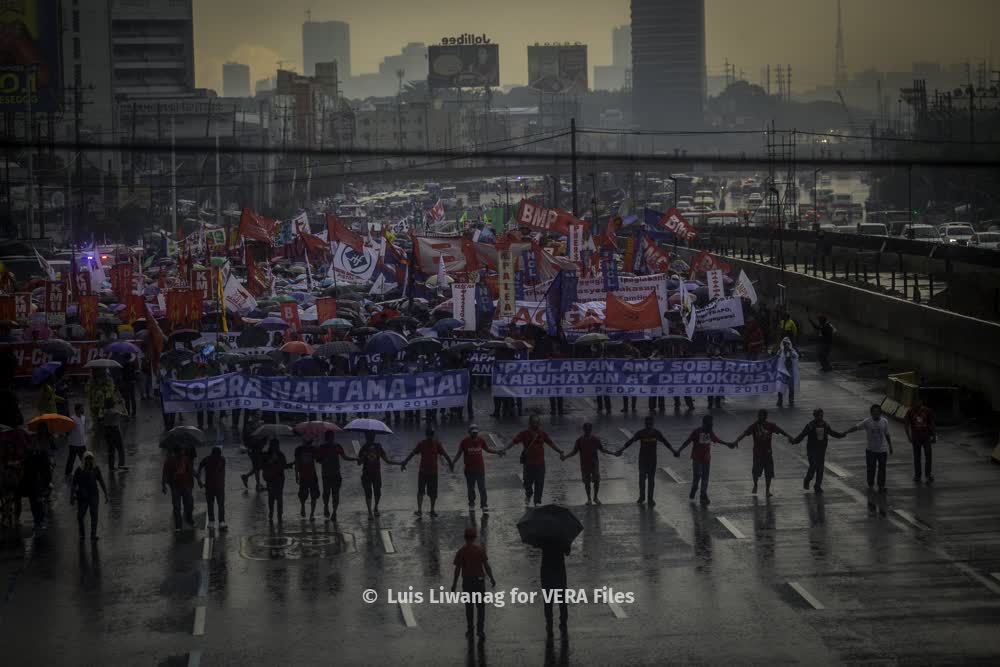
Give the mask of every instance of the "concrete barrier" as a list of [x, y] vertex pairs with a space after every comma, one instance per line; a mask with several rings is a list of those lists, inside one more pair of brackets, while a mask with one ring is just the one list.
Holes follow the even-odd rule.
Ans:
[[917, 372], [910, 371], [905, 373], [892, 374], [888, 376], [885, 396], [881, 403], [882, 411], [886, 416], [902, 420], [913, 405], [913, 401], [917, 396], [920, 388], [917, 382]]

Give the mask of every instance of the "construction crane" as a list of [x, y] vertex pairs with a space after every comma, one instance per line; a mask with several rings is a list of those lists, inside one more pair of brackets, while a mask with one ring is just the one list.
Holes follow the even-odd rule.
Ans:
[[843, 107], [847, 118], [848, 124], [849, 129], [855, 129], [855, 122], [852, 114], [840, 90], [837, 90], [836, 92]]

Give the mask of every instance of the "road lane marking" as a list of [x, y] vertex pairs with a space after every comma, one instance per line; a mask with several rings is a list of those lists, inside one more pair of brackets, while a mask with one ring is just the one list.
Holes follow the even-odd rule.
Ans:
[[206, 606], [196, 606], [195, 611], [193, 634], [195, 636], [203, 636], [205, 632], [206, 614]]
[[399, 602], [398, 604], [406, 627], [416, 627], [417, 623], [410, 603]]
[[489, 437], [493, 443], [494, 449], [500, 450], [504, 447], [496, 434], [490, 432]]
[[393, 542], [390, 530], [388, 529], [382, 529], [380, 532], [381, 538], [385, 553], [389, 554], [396, 553], [396, 549]]
[[717, 518], [720, 523], [737, 539], [745, 539], [746, 537], [730, 520], [723, 516], [718, 516]]
[[896, 514], [912, 525], [920, 530], [932, 530], [932, 528], [907, 511], [899, 509], [895, 509], [894, 512]]
[[631, 439], [633, 437], [633, 433], [627, 429], [623, 427], [620, 427], [619, 430], [627, 439]]
[[355, 455], [359, 454], [360, 446], [359, 442], [357, 439], [353, 439], [355, 440], [352, 440], [352, 446], [354, 450]]
[[840, 466], [834, 463], [825, 462], [824, 467], [830, 472], [836, 476], [840, 478], [846, 478], [850, 477], [850, 473]]
[[201, 655], [202, 652], [200, 650], [196, 650], [189, 653], [188, 667], [200, 667]]
[[991, 576], [999, 581], [1000, 581], [1000, 572], [993, 572], [995, 573], [991, 573]]
[[203, 540], [202, 560], [208, 560], [211, 558], [212, 548], [212, 541], [210, 537], [206, 536]]
[[199, 572], [199, 582], [197, 592], [197, 597], [207, 597], [209, 579], [208, 575], [204, 568], [201, 568]]
[[609, 602], [608, 604], [616, 618], [621, 619], [627, 619], [628, 617], [626, 613], [619, 603], [613, 602]]
[[674, 471], [670, 468], [666, 466], [660, 466], [660, 470], [670, 477], [674, 482], [679, 483], [683, 483], [682, 478]]
[[825, 609], [825, 606], [799, 583], [788, 581], [789, 586], [815, 610], [821, 610]]

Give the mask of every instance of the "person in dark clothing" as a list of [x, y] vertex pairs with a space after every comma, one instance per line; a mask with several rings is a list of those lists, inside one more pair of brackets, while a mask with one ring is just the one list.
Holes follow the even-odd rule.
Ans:
[[[322, 496], [324, 507], [324, 516], [329, 520], [336, 521], [336, 515], [339, 504], [339, 496], [342, 483], [341, 468], [341, 460], [354, 461], [358, 459], [347, 456], [342, 446], [336, 443], [332, 431], [325, 434], [324, 443], [319, 446], [318, 459], [321, 467], [322, 485]], [[333, 507], [331, 514], [330, 504], [331, 499]]]
[[47, 529], [46, 510], [46, 498], [49, 493], [52, 479], [52, 463], [48, 449], [48, 432], [45, 424], [41, 424], [38, 429], [38, 436], [34, 440], [24, 462], [23, 476], [21, 482], [21, 495], [28, 498], [36, 532]]
[[120, 428], [121, 414], [116, 408], [113, 399], [109, 398], [104, 402], [104, 412], [100, 418], [106, 443], [108, 448], [109, 468], [109, 473], [115, 469], [115, 457], [117, 452], [118, 464], [117, 469], [123, 471], [128, 469], [124, 464], [125, 459], [123, 442]]
[[190, 527], [194, 527], [193, 509], [194, 464], [195, 454], [193, 448], [186, 448], [174, 447], [164, 462], [161, 479], [162, 492], [166, 495], [168, 485], [171, 492], [171, 497], [175, 527], [175, 532], [181, 531], [183, 526], [182, 519]]
[[[913, 448], [914, 476], [914, 481], [920, 483], [922, 471], [926, 476], [927, 484], [933, 483], [934, 479], [932, 472], [932, 445], [936, 440], [936, 432], [935, 413], [923, 403], [918, 395], [914, 401], [904, 420], [904, 428]], [[923, 457], [923, 467], [921, 463], [921, 453]]]
[[823, 410], [816, 408], [813, 413], [814, 419], [807, 424], [798, 436], [789, 440], [793, 444], [799, 444], [805, 437], [807, 441], [808, 470], [803, 481], [803, 488], [808, 490], [815, 476], [814, 493], [823, 494], [822, 483], [824, 473], [825, 459], [829, 436], [841, 439], [846, 435], [833, 429], [825, 422]]
[[638, 505], [648, 501], [649, 507], [656, 504], [653, 496], [654, 492], [657, 463], [656, 447], [659, 442], [676, 455], [675, 450], [662, 433], [653, 427], [654, 421], [653, 416], [645, 417], [644, 428], [636, 432], [615, 454], [619, 456], [636, 441], [640, 442], [640, 449], [638, 465], [639, 469], [639, 494]]
[[242, 433], [242, 440], [251, 463], [251, 468], [249, 472], [240, 475], [244, 487], [248, 488], [248, 479], [253, 475], [256, 483], [256, 489], [258, 493], [264, 489], [261, 484], [261, 464], [263, 456], [262, 448], [264, 441], [263, 437], [252, 435], [260, 425], [259, 412], [252, 413], [248, 411]]
[[[598, 451], [614, 456], [615, 452], [605, 449], [600, 439], [592, 434], [592, 427], [591, 423], [584, 423], [583, 428], [583, 436], [577, 439], [572, 450], [561, 457], [563, 461], [579, 453], [581, 474], [587, 498], [586, 505], [601, 504], [599, 497], [600, 477]], [[591, 494], [591, 486], [593, 486], [593, 498]]]
[[[366, 442], [358, 451], [357, 462], [362, 468], [361, 480], [368, 512], [369, 520], [379, 515], [379, 504], [381, 496], [382, 479], [381, 474], [381, 460], [390, 465], [398, 465], [398, 463], [390, 460], [381, 445], [375, 441], [375, 432], [365, 432]], [[374, 510], [372, 504], [374, 498]]]
[[79, 536], [81, 540], [85, 537], [84, 517], [90, 512], [91, 540], [97, 540], [98, 515], [100, 495], [98, 489], [104, 494], [105, 504], [110, 503], [102, 474], [97, 465], [93, 453], [88, 451], [83, 456], [83, 466], [75, 470], [71, 486], [70, 505], [77, 503], [77, 517]]
[[261, 466], [267, 489], [268, 499], [269, 521], [274, 522], [275, 510], [277, 508], [277, 518], [279, 525], [283, 520], [283, 490], [285, 479], [285, 470], [293, 467], [294, 463], [289, 463], [281, 450], [278, 439], [271, 439], [268, 444], [268, 450], [263, 454]]
[[[463, 591], [474, 595], [483, 596], [485, 592], [485, 576], [489, 577], [492, 586], [496, 588], [496, 581], [489, 563], [485, 548], [481, 545], [475, 543], [477, 532], [476, 527], [467, 527], [464, 534], [465, 545], [457, 552], [454, 561], [455, 569], [451, 591], [455, 592], [459, 576], [462, 576]], [[475, 628], [473, 622], [474, 610], [476, 613], [476, 623], [478, 627], [478, 636], [480, 640], [485, 639], [485, 601], [481, 599], [465, 603], [467, 626], [466, 638], [472, 639]]]
[[[550, 543], [541, 545], [542, 551], [540, 578], [540, 584], [543, 591], [550, 591], [549, 596], [554, 595], [564, 596], [567, 585], [567, 577], [565, 565], [565, 556], [570, 554], [570, 545]], [[544, 602], [544, 610], [547, 635], [553, 635], [553, 597], [548, 597]], [[567, 635], [568, 613], [568, 605], [565, 597], [560, 597], [559, 601], [560, 615], [560, 631], [563, 635]]]
[[[198, 467], [197, 476], [199, 486], [205, 490], [208, 520], [210, 524], [215, 522], [215, 507], [218, 507], [218, 526], [220, 530], [227, 530], [225, 519], [225, 459], [222, 454], [222, 447], [214, 446], [210, 455], [202, 460]], [[206, 472], [204, 482], [202, 480], [202, 471]]]
[[820, 346], [817, 355], [820, 361], [822, 370], [828, 372], [832, 370], [832, 366], [830, 363], [830, 357], [832, 349], [835, 329], [825, 315], [820, 315], [816, 323], [809, 317], [810, 324], [817, 330], [820, 337]]
[[316, 506], [320, 494], [319, 483], [316, 468], [316, 464], [318, 457], [318, 450], [310, 440], [294, 449], [293, 457], [296, 481], [299, 487], [298, 496], [301, 505], [300, 517], [305, 518], [305, 504], [307, 499], [311, 500], [310, 520], [314, 519]]
[[752, 471], [753, 483], [752, 494], [757, 495], [759, 477], [763, 474], [765, 481], [765, 492], [768, 497], [772, 495], [771, 486], [774, 475], [774, 466], [772, 442], [773, 433], [779, 433], [790, 439], [790, 435], [774, 423], [767, 420], [768, 412], [762, 408], [758, 412], [756, 421], [745, 429], [735, 442], [737, 446], [744, 437], [753, 437], [753, 456]]
[[137, 369], [134, 360], [131, 358], [122, 365], [121, 375], [119, 385], [119, 390], [123, 398], [126, 412], [128, 416], [133, 417], [136, 415], [136, 386], [138, 378]]

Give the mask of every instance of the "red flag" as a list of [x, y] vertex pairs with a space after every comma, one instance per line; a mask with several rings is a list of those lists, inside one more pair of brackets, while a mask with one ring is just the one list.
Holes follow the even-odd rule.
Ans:
[[445, 218], [445, 211], [443, 203], [441, 199], [438, 199], [434, 206], [432, 208], [430, 212], [431, 217], [434, 222], [438, 222]]
[[45, 281], [45, 299], [44, 303], [46, 312], [49, 316], [54, 315], [64, 315], [66, 310], [66, 293], [65, 284], [61, 281]]
[[571, 223], [583, 223], [570, 213], [559, 209], [551, 209], [539, 206], [527, 200], [522, 200], [517, 208], [516, 223], [518, 227], [527, 227], [567, 235]]
[[362, 237], [342, 224], [333, 214], [327, 214], [328, 238], [330, 242], [340, 242], [345, 244], [358, 253], [363, 253], [364, 246], [364, 242]]
[[140, 295], [132, 294], [128, 297], [126, 313], [127, 321], [131, 324], [143, 316], [145, 304], [144, 298]]
[[297, 303], [291, 302], [284, 302], [280, 304], [280, 309], [281, 319], [288, 323], [292, 331], [297, 331], [301, 328]]
[[14, 296], [0, 296], [0, 320], [15, 321], [16, 319], [16, 306]]
[[617, 250], [616, 239], [617, 230], [622, 226], [622, 219], [616, 216], [609, 222], [604, 231], [594, 237], [594, 243], [598, 250], [604, 249], [613, 250]]
[[181, 289], [174, 289], [166, 292], [166, 316], [171, 329], [182, 327], [186, 321], [187, 299], [187, 290]]
[[324, 241], [319, 237], [309, 233], [300, 231], [299, 238], [304, 245], [311, 257], [320, 257], [324, 254], [329, 252], [330, 248], [328, 243]]
[[335, 298], [331, 297], [322, 297], [316, 299], [317, 315], [317, 319], [320, 324], [326, 321], [337, 317], [337, 303]]
[[32, 297], [32, 292], [28, 292], [24, 293], [14, 293], [16, 321], [20, 323], [27, 323], [31, 315]]
[[639, 303], [631, 304], [619, 299], [612, 293], [606, 293], [605, 325], [609, 328], [632, 331], [657, 328], [661, 327], [661, 320], [656, 291], [652, 290], [648, 296]]
[[692, 273], [706, 273], [712, 270], [721, 270], [724, 274], [728, 274], [731, 270], [731, 266], [727, 263], [723, 261], [703, 249], [698, 254], [693, 261], [691, 265]]
[[272, 244], [276, 222], [258, 215], [248, 208], [243, 208], [241, 215], [239, 230], [240, 235], [247, 239], [253, 240], [268, 244]]
[[696, 239], [698, 234], [694, 227], [690, 224], [676, 208], [671, 208], [658, 222], [659, 226], [673, 233], [679, 241], [685, 241], [690, 242]]
[[97, 333], [98, 303], [98, 296], [95, 294], [81, 294], [79, 298], [78, 313], [80, 324], [86, 332], [89, 337], [95, 337]]

